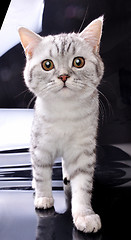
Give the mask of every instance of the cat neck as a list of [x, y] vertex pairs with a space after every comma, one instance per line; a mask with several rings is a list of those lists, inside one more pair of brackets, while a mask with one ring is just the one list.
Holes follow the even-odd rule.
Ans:
[[87, 99], [86, 97], [80, 98], [64, 99], [55, 97], [55, 98], [44, 99], [37, 97], [36, 102], [35, 108], [38, 115], [41, 116], [45, 116], [49, 118], [49, 119], [53, 118], [54, 119], [59, 119], [60, 117], [64, 119], [68, 117], [69, 114], [71, 118], [77, 118], [79, 114], [80, 115], [87, 114], [85, 113], [96, 111], [97, 108], [98, 110], [98, 95], [96, 92], [94, 95]]

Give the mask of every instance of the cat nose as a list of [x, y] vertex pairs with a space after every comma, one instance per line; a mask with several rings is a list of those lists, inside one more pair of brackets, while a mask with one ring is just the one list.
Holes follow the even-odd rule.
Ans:
[[60, 79], [64, 82], [68, 81], [67, 80], [70, 76], [68, 74], [64, 74], [59, 76], [58, 75], [58, 79]]

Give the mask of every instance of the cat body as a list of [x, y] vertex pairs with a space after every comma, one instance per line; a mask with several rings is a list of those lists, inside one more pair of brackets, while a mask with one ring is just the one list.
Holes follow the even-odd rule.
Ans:
[[91, 196], [93, 184], [93, 179], [96, 157], [95, 148], [96, 150], [96, 142], [99, 108], [99, 101], [97, 88], [103, 75], [103, 64], [98, 53], [100, 40], [102, 31], [102, 18], [98, 18], [91, 23], [83, 32], [78, 34], [74, 33], [43, 37], [43, 38], [36, 34], [24, 28], [19, 29], [21, 41], [27, 57], [27, 61], [24, 73], [25, 81], [28, 87], [36, 96], [35, 113], [32, 127], [31, 142], [31, 148], [30, 146], [33, 174], [33, 185], [35, 189], [35, 207], [44, 209], [52, 207], [54, 203], [52, 195], [52, 168], [55, 158], [62, 157], [63, 177], [68, 182], [70, 181], [72, 196], [72, 214], [74, 223], [77, 229], [86, 232], [95, 232], [99, 230], [101, 226], [101, 222], [99, 216], [92, 211], [91, 202]]

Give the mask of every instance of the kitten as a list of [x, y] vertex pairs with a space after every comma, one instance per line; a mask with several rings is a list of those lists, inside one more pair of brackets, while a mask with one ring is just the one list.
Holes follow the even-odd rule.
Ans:
[[59, 157], [63, 157], [63, 177], [66, 185], [70, 180], [72, 196], [72, 214], [74, 223], [77, 229], [86, 232], [97, 232], [101, 227], [101, 221], [99, 216], [92, 211], [91, 201], [93, 182], [93, 177], [96, 158], [96, 141], [98, 121], [98, 114], [99, 104], [97, 88], [103, 75], [104, 66], [99, 55], [99, 46], [102, 32], [103, 16], [91, 22], [81, 33], [75, 33], [63, 34], [52, 36], [42, 37], [25, 28], [21, 27], [19, 31], [21, 41], [24, 48], [27, 60], [26, 66], [24, 72], [24, 76], [27, 87], [36, 95], [35, 112], [33, 124], [32, 128], [31, 145], [30, 149], [31, 153], [33, 173], [33, 185], [35, 188], [35, 201], [34, 203], [36, 208], [49, 208], [53, 206], [54, 202], [52, 195], [52, 166], [55, 158]]

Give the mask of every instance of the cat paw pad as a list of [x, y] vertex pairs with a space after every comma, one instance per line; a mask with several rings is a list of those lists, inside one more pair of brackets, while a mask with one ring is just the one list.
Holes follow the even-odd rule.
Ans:
[[97, 232], [101, 227], [101, 221], [99, 215], [95, 214], [91, 214], [93, 215], [80, 216], [80, 215], [75, 218], [74, 219], [74, 223], [76, 227], [79, 231], [82, 231], [86, 233]]
[[34, 202], [35, 208], [40, 209], [46, 209], [50, 208], [54, 206], [54, 200], [51, 196], [50, 198], [46, 197], [39, 197], [34, 199], [36, 200]]

